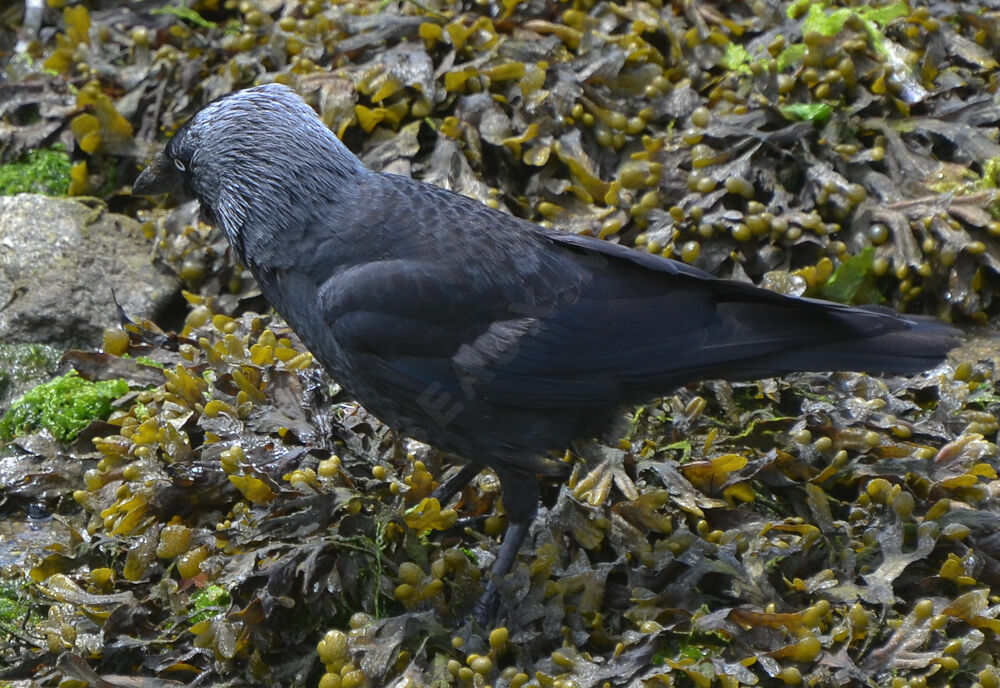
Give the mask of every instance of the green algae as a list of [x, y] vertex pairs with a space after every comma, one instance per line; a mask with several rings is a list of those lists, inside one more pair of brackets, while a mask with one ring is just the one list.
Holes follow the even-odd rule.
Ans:
[[0, 195], [14, 195], [20, 193], [37, 193], [55, 196], [65, 196], [69, 191], [71, 162], [68, 155], [62, 146], [57, 145], [50, 149], [31, 149], [16, 161], [0, 166]]
[[18, 435], [46, 428], [60, 441], [70, 441], [94, 419], [105, 418], [111, 413], [111, 402], [128, 392], [128, 384], [124, 379], [117, 379], [93, 382], [82, 379], [74, 370], [67, 374], [37, 386], [15, 401], [0, 421], [0, 438], [9, 440]]

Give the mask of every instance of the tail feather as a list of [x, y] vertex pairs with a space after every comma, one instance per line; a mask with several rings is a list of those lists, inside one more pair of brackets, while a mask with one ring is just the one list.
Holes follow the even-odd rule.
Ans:
[[824, 304], [831, 323], [828, 333], [814, 344], [798, 344], [782, 350], [745, 360], [739, 365], [741, 377], [776, 375], [799, 371], [855, 371], [879, 374], [910, 374], [926, 370], [943, 362], [951, 350], [961, 342], [961, 330], [930, 317], [902, 315], [888, 309], [876, 308], [848, 308], [833, 304]]
[[875, 336], [830, 344], [823, 344], [785, 353], [780, 359], [786, 370], [852, 370], [872, 373], [907, 374], [919, 372], [933, 367], [945, 360], [948, 352], [958, 344], [959, 330], [934, 321], [915, 322], [907, 329]]

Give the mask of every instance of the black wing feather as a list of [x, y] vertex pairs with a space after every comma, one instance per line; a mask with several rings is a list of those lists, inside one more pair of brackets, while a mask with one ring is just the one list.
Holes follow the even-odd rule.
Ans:
[[[374, 177], [382, 205], [365, 209], [354, 224], [368, 232], [380, 226], [421, 228], [411, 236], [398, 236], [383, 258], [326, 268], [320, 296], [330, 333], [354, 364], [403, 399], [432, 386], [457, 398], [478, 398], [494, 404], [530, 408], [604, 406], [627, 402], [705, 377], [752, 378], [797, 370], [866, 369], [872, 372], [918, 371], [941, 358], [941, 337], [955, 337], [952, 329], [917, 318], [905, 318], [885, 309], [859, 309], [813, 300], [787, 297], [738, 282], [720, 280], [691, 266], [589, 237], [554, 232], [487, 209], [473, 201], [399, 177]], [[927, 334], [924, 349], [912, 335], [918, 330]]]

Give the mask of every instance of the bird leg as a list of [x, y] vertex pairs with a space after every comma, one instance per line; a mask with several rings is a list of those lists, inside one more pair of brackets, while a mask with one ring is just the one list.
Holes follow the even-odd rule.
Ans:
[[430, 497], [436, 498], [443, 509], [453, 496], [472, 479], [476, 475], [483, 470], [482, 466], [472, 463], [466, 463], [459, 471], [449, 477], [435, 488]]
[[[497, 581], [509, 572], [536, 516], [539, 497], [538, 481], [532, 476], [520, 473], [498, 472], [503, 490], [503, 499], [508, 518], [508, 526], [490, 572], [486, 587], [473, 608], [473, 617], [478, 624], [485, 627], [495, 619], [499, 601]], [[449, 477], [434, 490], [432, 495], [443, 506], [483, 468], [475, 463], [467, 463], [456, 473]]]
[[509, 572], [536, 516], [539, 498], [539, 487], [537, 479], [533, 476], [518, 472], [498, 472], [502, 487], [504, 504], [508, 519], [508, 526], [490, 572], [486, 588], [474, 606], [473, 615], [476, 622], [485, 628], [495, 619], [498, 608], [499, 598], [496, 582]]

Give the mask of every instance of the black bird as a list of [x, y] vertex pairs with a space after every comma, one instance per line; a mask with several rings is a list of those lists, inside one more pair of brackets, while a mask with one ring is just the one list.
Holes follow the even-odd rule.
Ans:
[[574, 439], [596, 436], [623, 405], [641, 402], [705, 378], [752, 379], [797, 371], [862, 370], [874, 373], [913, 373], [937, 365], [958, 341], [959, 331], [938, 321], [879, 308], [859, 308], [779, 294], [739, 282], [723, 280], [685, 264], [589, 237], [550, 230], [486, 207], [473, 200], [409, 178], [367, 170], [300, 97], [284, 85], [272, 84], [237, 92], [210, 103], [181, 128], [134, 182], [133, 193], [149, 194], [183, 190], [199, 200], [204, 216], [223, 230], [237, 256], [258, 281], [264, 295], [343, 388], [395, 430], [471, 461], [437, 493], [447, 500], [482, 467], [492, 468], [500, 478], [509, 526], [475, 615], [481, 622], [492, 616], [496, 579], [508, 572], [538, 508], [538, 475], [563, 477], [566, 465], [545, 458], [546, 450], [566, 448]]

